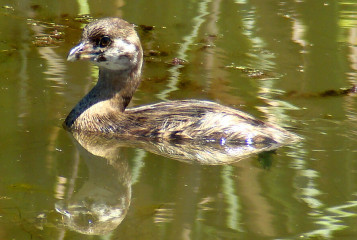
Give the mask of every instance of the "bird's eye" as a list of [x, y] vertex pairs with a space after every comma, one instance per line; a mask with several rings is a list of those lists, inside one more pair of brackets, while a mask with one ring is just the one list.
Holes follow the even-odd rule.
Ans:
[[103, 47], [107, 47], [111, 42], [111, 40], [109, 36], [103, 36], [99, 41], [99, 46], [103, 48]]

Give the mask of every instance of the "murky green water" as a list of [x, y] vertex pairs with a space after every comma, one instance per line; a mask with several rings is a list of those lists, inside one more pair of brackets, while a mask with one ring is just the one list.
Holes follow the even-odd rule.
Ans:
[[[350, 87], [356, 83], [357, 63], [357, 1], [278, 1], [274, 0], [198, 1], [9, 1], [0, 1], [0, 137], [0, 239], [357, 239], [357, 95], [327, 96], [324, 91]], [[164, 100], [194, 98], [211, 100], [239, 108], [256, 116], [289, 127], [305, 139], [300, 143], [278, 149], [275, 154], [260, 157], [256, 155], [234, 164], [222, 166], [205, 166], [188, 164], [131, 147], [116, 148], [88, 146], [86, 151], [60, 126], [73, 105], [91, 88], [96, 79], [96, 69], [86, 62], [69, 63], [65, 61], [68, 51], [78, 41], [83, 24], [88, 18], [79, 15], [88, 13], [91, 17], [118, 16], [138, 25], [155, 26], [153, 30], [138, 28], [146, 54], [143, 81], [131, 105], [145, 104]], [[174, 57], [188, 61], [186, 65], [168, 65]], [[101, 225], [94, 225], [100, 217], [105, 222]], [[102, 236], [86, 235], [91, 231]], [[98, 215], [89, 215], [89, 208]]]

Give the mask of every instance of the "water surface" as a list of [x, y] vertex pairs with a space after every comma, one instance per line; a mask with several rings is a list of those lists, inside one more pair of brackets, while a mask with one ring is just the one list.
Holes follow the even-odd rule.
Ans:
[[[357, 239], [357, 203], [357, 102], [354, 94], [340, 95], [339, 88], [349, 88], [356, 83], [357, 59], [357, 4], [353, 1], [257, 1], [145, 1], [17, 1], [1, 1], [0, 12], [0, 96], [1, 140], [0, 147], [0, 239]], [[290, 129], [304, 138], [302, 142], [281, 148], [272, 154], [255, 155], [231, 165], [205, 166], [182, 162], [148, 152], [139, 148], [124, 147], [103, 149], [99, 147], [85, 149], [60, 126], [71, 109], [96, 81], [97, 69], [86, 62], [67, 63], [65, 59], [70, 48], [78, 42], [82, 28], [88, 20], [105, 16], [119, 16], [139, 26], [138, 30], [146, 53], [143, 81], [131, 105], [186, 98], [207, 99], [243, 110], [261, 119], [271, 121]], [[81, 212], [83, 206], [100, 211], [107, 224], [94, 229], [95, 216]], [[181, 65], [168, 64], [175, 58], [185, 60], [187, 64]]]

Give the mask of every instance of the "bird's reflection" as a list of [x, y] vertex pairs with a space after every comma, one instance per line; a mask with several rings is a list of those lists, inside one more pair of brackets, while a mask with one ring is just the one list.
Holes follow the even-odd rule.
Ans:
[[189, 163], [211, 165], [215, 165], [230, 164], [241, 160], [258, 153], [274, 150], [282, 145], [272, 141], [268, 141], [257, 144], [246, 142], [237, 142], [211, 141], [202, 140], [202, 142], [196, 141], [162, 141], [136, 138], [127, 138], [121, 135], [117, 136], [105, 135], [100, 135], [84, 133], [72, 132], [73, 136], [80, 145], [95, 155], [110, 159], [115, 159], [115, 157], [109, 154], [118, 154], [121, 147], [127, 147], [140, 148], [152, 153], [183, 162]]
[[187, 163], [192, 163], [210, 165], [227, 164], [236, 162], [253, 154], [271, 150], [279, 146], [269, 143], [256, 145], [244, 143], [239, 143], [231, 144], [219, 142], [206, 142], [202, 143], [194, 142], [163, 142], [120, 138], [112, 136], [107, 136], [73, 132], [72, 136], [77, 146], [82, 157], [85, 161], [89, 170], [89, 179], [83, 186], [66, 200], [62, 200], [56, 203], [56, 209], [63, 217], [65, 225], [70, 229], [84, 234], [99, 235], [105, 234], [115, 229], [122, 221], [125, 217], [129, 207], [131, 198], [131, 177], [128, 160], [122, 150], [123, 147], [130, 147], [141, 148], [150, 152]]
[[115, 229], [122, 221], [126, 215], [131, 199], [131, 178], [128, 161], [121, 152], [119, 148], [102, 139], [89, 136], [77, 135], [75, 141], [78, 149], [88, 168], [89, 175], [88, 179], [79, 190], [74, 192], [68, 200], [62, 200], [56, 203], [55, 208], [63, 217], [64, 223], [69, 229], [85, 234], [96, 235], [100, 235], [105, 234]]

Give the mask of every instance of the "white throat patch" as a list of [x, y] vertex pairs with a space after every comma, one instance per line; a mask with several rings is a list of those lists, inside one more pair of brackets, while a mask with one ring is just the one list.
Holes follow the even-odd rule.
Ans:
[[96, 62], [97, 66], [104, 67], [111, 70], [125, 70], [131, 67], [136, 64], [137, 64], [137, 60], [138, 54], [139, 54], [135, 45], [121, 39], [114, 39], [112, 43], [105, 51], [103, 55], [105, 59], [104, 61]]

